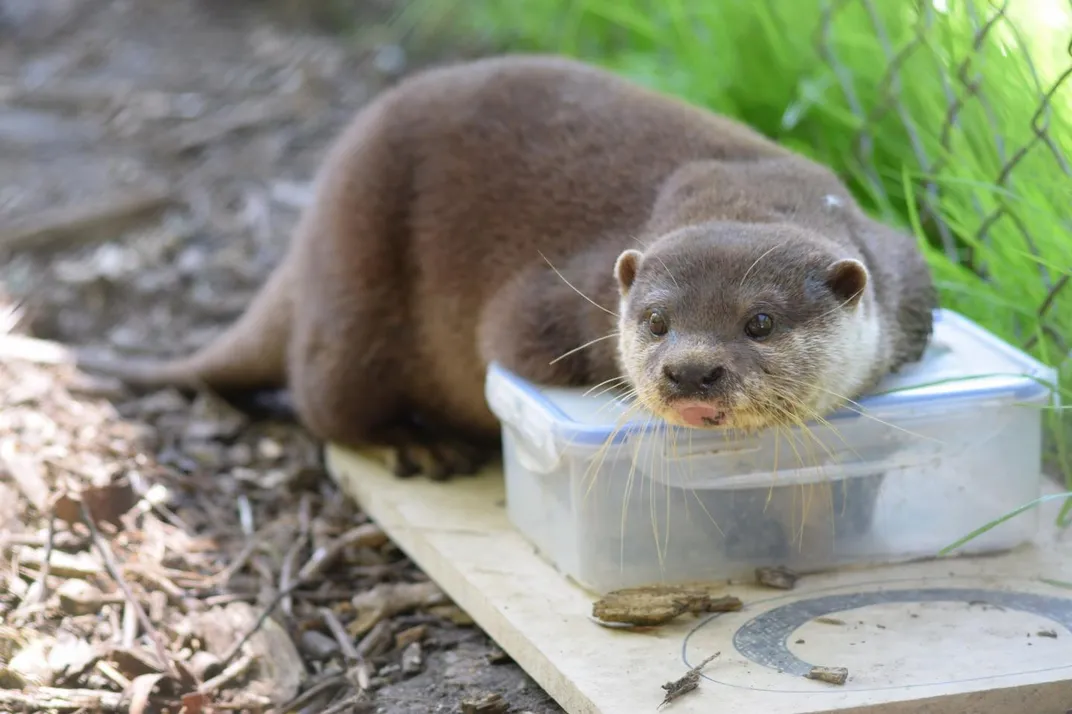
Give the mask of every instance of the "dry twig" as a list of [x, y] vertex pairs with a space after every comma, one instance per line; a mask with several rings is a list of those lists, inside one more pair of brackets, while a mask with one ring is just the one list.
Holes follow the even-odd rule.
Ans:
[[382, 545], [386, 540], [386, 536], [378, 526], [368, 523], [352, 529], [329, 545], [317, 550], [299, 571], [295, 580], [289, 587], [280, 590], [264, 609], [252, 627], [243, 634], [220, 660], [225, 665], [232, 661], [252, 636], [256, 634], [283, 600], [300, 587], [323, 575], [323, 571], [349, 546], [371, 546]]
[[348, 682], [346, 676], [342, 674], [335, 674], [327, 676], [327, 678], [313, 685], [281, 707], [281, 711], [290, 712], [299, 711], [319, 697], [332, 691], [332, 690], [345, 685]]
[[708, 663], [720, 655], [720, 651], [708, 657], [691, 669], [683, 676], [677, 680], [660, 685], [666, 692], [664, 699], [660, 704], [659, 708], [682, 696], [698, 687], [701, 671]]
[[54, 507], [50, 509], [44, 553], [38, 578], [14, 615], [18, 616], [45, 602], [48, 596], [48, 580], [51, 574], [51, 561], [54, 548], [56, 516]]
[[[309, 494], [304, 494], [299, 507], [299, 535], [285, 556], [280, 573], [280, 590], [285, 591], [290, 588], [292, 576], [298, 558], [307, 545], [310, 538], [311, 522], [311, 502]], [[281, 602], [281, 606], [285, 614], [289, 617], [293, 616], [292, 601], [291, 596], [287, 595]]]
[[112, 692], [83, 689], [71, 689], [48, 687], [39, 687], [22, 691], [0, 689], [0, 705], [8, 705], [30, 711], [76, 711], [81, 710], [117, 712], [122, 710], [124, 695]]
[[843, 685], [847, 681], [848, 673], [847, 668], [841, 667], [832, 667], [814, 666], [804, 677], [811, 679], [837, 685]]
[[245, 674], [256, 660], [252, 655], [244, 655], [225, 668], [219, 675], [202, 683], [198, 688], [199, 693], [205, 695], [211, 694], [225, 687]]
[[352, 663], [363, 659], [356, 649], [352, 639], [346, 631], [345, 628], [336, 615], [331, 609], [323, 607], [318, 609], [326, 625], [339, 645], [340, 649], [347, 660]]
[[170, 188], [125, 187], [111, 194], [77, 205], [52, 208], [33, 216], [0, 225], [0, 248], [7, 249], [37, 248], [59, 241], [85, 243], [97, 239], [103, 235], [113, 236], [137, 222], [160, 211], [174, 201]]
[[161, 663], [174, 678], [181, 681], [182, 677], [169, 655], [159, 634], [155, 629], [141, 605], [137, 600], [116, 564], [113, 556], [108, 545], [104, 540], [96, 526], [94, 518], [86, 501], [81, 501], [81, 507], [84, 521], [89, 529], [95, 546], [101, 555], [105, 567], [124, 595], [127, 605], [132, 608], [137, 618], [146, 634], [152, 642]]

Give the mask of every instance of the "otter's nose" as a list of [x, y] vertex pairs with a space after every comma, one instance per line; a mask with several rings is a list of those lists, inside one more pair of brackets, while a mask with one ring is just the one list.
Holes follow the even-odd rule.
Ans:
[[678, 391], [687, 394], [698, 394], [708, 391], [724, 376], [726, 369], [721, 366], [713, 367], [707, 364], [695, 362], [664, 366], [664, 373], [666, 377], [675, 387]]

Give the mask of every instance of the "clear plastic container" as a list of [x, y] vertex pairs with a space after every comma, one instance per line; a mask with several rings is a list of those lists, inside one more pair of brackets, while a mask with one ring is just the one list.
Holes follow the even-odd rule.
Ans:
[[[1041, 495], [1042, 407], [1052, 404], [1055, 372], [954, 312], [936, 312], [935, 336], [924, 359], [887, 378], [874, 393], [817, 423], [749, 436], [674, 427], [634, 412], [627, 421], [624, 408], [613, 394], [585, 396], [586, 390], [540, 388], [492, 364], [486, 381], [487, 402], [502, 422], [507, 509], [512, 522], [556, 567], [584, 587], [597, 592], [648, 584], [716, 580], [750, 575], [758, 565], [783, 565], [805, 573], [846, 565], [880, 564], [927, 557], [987, 522]], [[1039, 524], [1033, 508], [968, 543], [961, 552], [992, 552], [1011, 548], [1033, 537]]]

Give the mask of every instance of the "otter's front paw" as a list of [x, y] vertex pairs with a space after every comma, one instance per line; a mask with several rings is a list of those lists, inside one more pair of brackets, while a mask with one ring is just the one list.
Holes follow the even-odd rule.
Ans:
[[464, 442], [447, 440], [428, 443], [411, 442], [393, 447], [394, 461], [392, 469], [396, 476], [404, 478], [421, 475], [437, 480], [447, 480], [456, 475], [471, 475], [478, 471], [489, 459], [489, 455], [478, 447]]
[[406, 478], [418, 475], [426, 476], [434, 480], [443, 481], [458, 475], [472, 475], [481, 469], [492, 457], [491, 449], [487, 446], [422, 425], [414, 423], [392, 429], [388, 439], [393, 463], [389, 466], [397, 477]]

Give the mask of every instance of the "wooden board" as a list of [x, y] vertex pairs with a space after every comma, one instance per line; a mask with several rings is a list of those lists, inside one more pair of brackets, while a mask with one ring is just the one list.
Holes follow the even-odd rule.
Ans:
[[[1072, 709], [1072, 589], [1051, 581], [1072, 581], [1072, 535], [1045, 529], [1035, 544], [1004, 555], [972, 559], [957, 558], [807, 577], [792, 592], [732, 583], [725, 590], [746, 603], [741, 612], [698, 618], [684, 616], [670, 625], [640, 633], [602, 627], [589, 619], [594, 596], [575, 585], [547, 563], [507, 520], [501, 472], [496, 469], [445, 483], [392, 477], [375, 458], [329, 446], [326, 459], [332, 476], [424, 571], [571, 714], [625, 714], [656, 711], [664, 695], [661, 684], [676, 679], [711, 653], [722, 653], [706, 667], [699, 687], [661, 710], [686, 714], [789, 714], [820, 713], [945, 714], [984, 713], [1064, 714]], [[847, 666], [851, 675], [843, 687], [801, 677], [810, 665]], [[1057, 505], [1043, 506], [1044, 522], [1052, 525]], [[845, 624], [823, 624], [814, 619], [825, 614]]]

